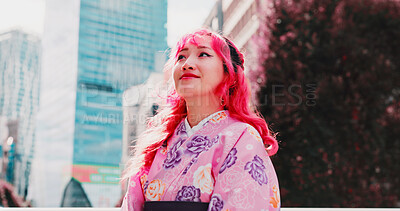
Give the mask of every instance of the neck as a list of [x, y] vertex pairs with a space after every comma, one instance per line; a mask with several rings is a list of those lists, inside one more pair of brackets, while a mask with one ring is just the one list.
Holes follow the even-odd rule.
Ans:
[[194, 97], [185, 99], [186, 103], [187, 111], [187, 116], [189, 125], [192, 127], [196, 126], [199, 122], [208, 116], [216, 112], [225, 109], [220, 104], [219, 98], [215, 97], [203, 96], [199, 96], [201, 97]]

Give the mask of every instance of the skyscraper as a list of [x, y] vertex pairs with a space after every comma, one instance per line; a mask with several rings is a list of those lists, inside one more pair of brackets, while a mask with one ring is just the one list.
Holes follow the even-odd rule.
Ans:
[[40, 39], [33, 35], [28, 34], [19, 30], [13, 30], [8, 32], [0, 33], [0, 126], [4, 134], [0, 134], [0, 141], [2, 170], [1, 174], [3, 178], [14, 185], [19, 195], [26, 196], [29, 183], [29, 178], [34, 151], [35, 139], [35, 120], [39, 103], [39, 91], [41, 60], [41, 43]]
[[[71, 177], [82, 184], [83, 189], [91, 203], [95, 207], [113, 207], [120, 197], [121, 193], [119, 184], [122, 140], [122, 93], [128, 87], [144, 82], [151, 72], [162, 71], [155, 69], [155, 59], [160, 56], [160, 51], [165, 51], [167, 47], [166, 37], [167, 5], [167, 0], [78, 0], [70, 1], [55, 0], [47, 2], [46, 27], [44, 33], [44, 51], [48, 50], [49, 54], [45, 54], [45, 74], [48, 74], [48, 80], [42, 94], [48, 96], [48, 104], [43, 104], [47, 109], [41, 110], [39, 122], [47, 122], [40, 129], [40, 135], [43, 139], [46, 146], [53, 146], [55, 151], [62, 152], [49, 152], [42, 149], [38, 163], [53, 163], [55, 170], [42, 169], [54, 176], [46, 175], [47, 179], [43, 179], [38, 173], [36, 179], [38, 186], [32, 192], [41, 195], [33, 197], [39, 206], [59, 206], [64, 188]], [[42, 194], [38, 191], [40, 187], [45, 189], [46, 193]], [[59, 24], [67, 24], [63, 28], [59, 28]]]

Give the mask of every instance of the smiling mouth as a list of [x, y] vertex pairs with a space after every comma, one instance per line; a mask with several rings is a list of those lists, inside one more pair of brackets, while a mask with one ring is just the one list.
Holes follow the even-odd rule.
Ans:
[[183, 76], [185, 77], [181, 77], [180, 80], [190, 79], [194, 79], [199, 77], [187, 76]]
[[191, 74], [185, 74], [181, 76], [180, 79], [180, 80], [185, 79], [189, 79], [200, 78], [198, 76]]

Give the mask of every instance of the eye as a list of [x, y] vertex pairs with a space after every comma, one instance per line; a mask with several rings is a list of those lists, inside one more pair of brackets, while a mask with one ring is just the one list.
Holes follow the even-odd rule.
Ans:
[[200, 53], [199, 57], [210, 57], [211, 55], [207, 53], [203, 52], [201, 53]]
[[185, 56], [183, 55], [179, 55], [177, 59], [178, 61], [185, 58]]

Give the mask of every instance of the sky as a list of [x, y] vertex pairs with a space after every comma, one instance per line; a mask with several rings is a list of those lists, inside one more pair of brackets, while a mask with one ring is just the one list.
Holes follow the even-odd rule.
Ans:
[[[43, 33], [44, 20], [45, 14], [45, 4], [46, 0], [0, 0], [0, 33], [8, 30], [12, 28], [19, 28], [25, 31], [36, 35], [40, 37]], [[168, 0], [168, 21], [167, 25], [168, 29], [168, 45], [173, 46], [178, 41], [179, 37], [186, 33], [198, 28], [201, 27], [204, 21], [215, 3], [215, 0]]]

